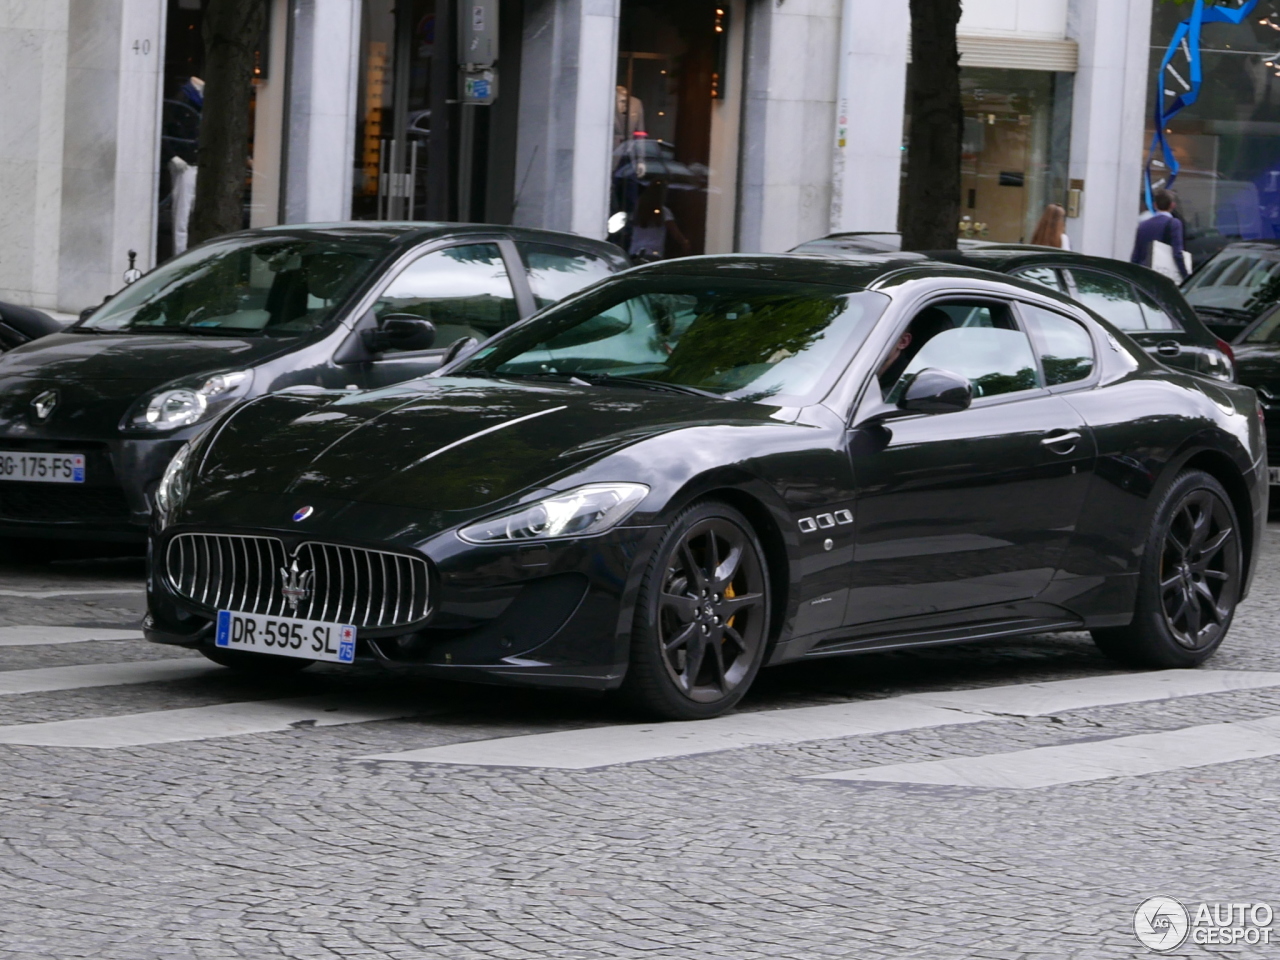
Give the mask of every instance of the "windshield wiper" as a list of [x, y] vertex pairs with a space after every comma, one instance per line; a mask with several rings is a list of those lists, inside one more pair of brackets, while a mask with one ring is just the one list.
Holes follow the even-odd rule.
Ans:
[[620, 376], [598, 373], [583, 372], [579, 371], [572, 375], [578, 379], [592, 383], [612, 383], [665, 391], [718, 400], [727, 400], [727, 398], [719, 394], [682, 384], [677, 384], [637, 377]]

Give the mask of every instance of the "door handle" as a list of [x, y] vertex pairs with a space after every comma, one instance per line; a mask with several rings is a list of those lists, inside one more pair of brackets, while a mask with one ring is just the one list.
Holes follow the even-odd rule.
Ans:
[[1169, 340], [1157, 343], [1156, 350], [1159, 355], [1165, 357], [1176, 357], [1180, 355], [1182, 351], [1182, 346], [1176, 341]]
[[[1078, 431], [1070, 430], [1055, 430], [1041, 440], [1041, 445], [1048, 447], [1055, 453], [1064, 454], [1069, 454], [1075, 449], [1077, 441], [1082, 437]], [[1062, 445], [1069, 445], [1064, 449], [1056, 449]]]

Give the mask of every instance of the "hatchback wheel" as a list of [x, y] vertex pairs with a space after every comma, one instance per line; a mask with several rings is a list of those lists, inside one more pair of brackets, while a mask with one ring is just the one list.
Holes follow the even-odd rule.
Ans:
[[200, 652], [210, 660], [218, 664], [248, 675], [275, 676], [291, 674], [311, 666], [314, 661], [301, 658], [280, 656], [225, 649], [214, 646], [200, 646]]
[[1134, 620], [1126, 627], [1093, 630], [1094, 641], [1105, 654], [1127, 665], [1152, 668], [1183, 668], [1199, 665], [1215, 651], [1225, 637], [1240, 597], [1243, 554], [1238, 518], [1224, 489], [1212, 476], [1200, 471], [1188, 471], [1177, 478], [1158, 506], [1142, 562]]
[[770, 602], [766, 561], [759, 541], [746, 517], [726, 504], [710, 500], [687, 509], [670, 525], [649, 566], [640, 591], [628, 672], [621, 692], [648, 715], [675, 720], [705, 719], [724, 713], [743, 697], [759, 670], [769, 634]]

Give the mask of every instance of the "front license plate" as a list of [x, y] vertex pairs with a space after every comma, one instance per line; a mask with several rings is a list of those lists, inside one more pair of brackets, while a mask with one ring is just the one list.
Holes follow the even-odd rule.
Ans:
[[85, 456], [80, 454], [58, 454], [15, 451], [0, 451], [0, 480], [32, 482], [85, 483]]
[[1268, 469], [1270, 485], [1280, 485], [1280, 467], [1269, 467]]
[[353, 663], [355, 654], [356, 630], [354, 626], [282, 617], [265, 616], [226, 610], [218, 611], [215, 645], [222, 648], [342, 663]]

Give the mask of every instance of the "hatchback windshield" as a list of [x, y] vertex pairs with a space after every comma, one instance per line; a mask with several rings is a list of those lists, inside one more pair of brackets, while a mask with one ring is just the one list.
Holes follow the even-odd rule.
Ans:
[[1191, 278], [1183, 288], [1187, 300], [1194, 307], [1206, 310], [1257, 316], [1263, 308], [1280, 299], [1280, 259], [1229, 249], [1219, 255], [1201, 271]]
[[735, 399], [795, 404], [822, 394], [841, 372], [889, 301], [884, 295], [868, 292], [848, 293], [832, 286], [744, 280], [639, 277], [610, 284], [498, 336], [456, 372], [511, 377], [578, 378], [584, 380], [620, 380]]
[[310, 237], [255, 237], [229, 239], [203, 246], [170, 261], [119, 293], [72, 330], [76, 332], [181, 332], [206, 335], [299, 337], [325, 324], [337, 308], [386, 250], [376, 242]]

